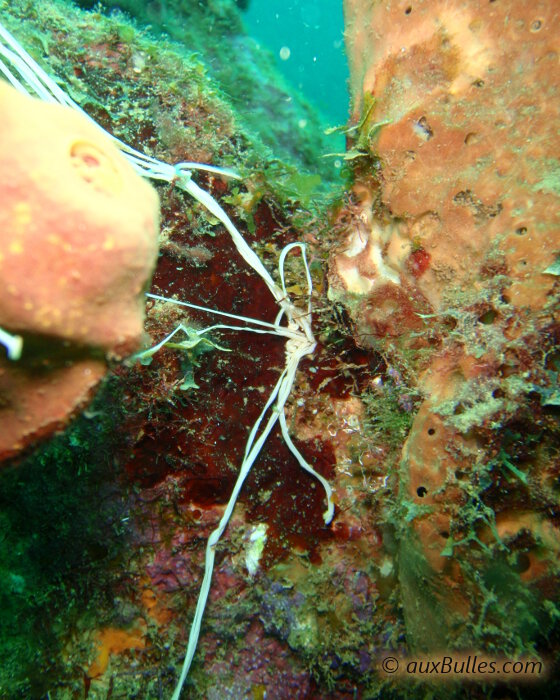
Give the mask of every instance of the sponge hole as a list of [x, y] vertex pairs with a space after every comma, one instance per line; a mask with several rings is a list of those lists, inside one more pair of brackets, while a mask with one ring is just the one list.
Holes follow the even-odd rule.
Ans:
[[92, 186], [97, 190], [109, 194], [115, 194], [119, 192], [122, 186], [120, 174], [109, 157], [100, 149], [94, 144], [84, 141], [75, 141], [70, 148], [70, 157], [71, 163], [77, 174], [83, 181]]

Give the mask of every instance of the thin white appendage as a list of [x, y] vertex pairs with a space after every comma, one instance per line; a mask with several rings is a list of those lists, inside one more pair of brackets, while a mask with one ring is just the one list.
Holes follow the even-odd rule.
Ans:
[[[25, 94], [29, 94], [27, 89], [13, 74], [0, 59], [0, 70], [9, 82], [20, 92]], [[16, 54], [0, 45], [0, 55], [9, 60], [13, 64], [18, 61], [19, 64], [19, 59]]]
[[[324, 515], [325, 522], [328, 524], [333, 519], [334, 507], [332, 500], [332, 489], [326, 480], [317, 472], [309, 464], [294, 445], [289, 435], [284, 413], [284, 407], [292, 388], [299, 363], [303, 356], [310, 353], [314, 349], [302, 345], [300, 349], [288, 355], [287, 365], [280, 377], [274, 390], [269, 397], [259, 417], [252, 428], [247, 441], [244, 456], [245, 460], [252, 449], [254, 440], [264, 416], [273, 402], [277, 399], [276, 411], [280, 414], [280, 423], [282, 434], [288, 446], [302, 467], [317, 479], [322, 485], [326, 493], [328, 508]], [[233, 326], [225, 324], [216, 324], [193, 332], [197, 335], [202, 335], [213, 330], [229, 330], [278, 334], [278, 329], [273, 327], [269, 330], [254, 329], [244, 326]], [[186, 329], [181, 323], [168, 336], [151, 348], [137, 354], [135, 359], [140, 359], [151, 356], [170, 341], [178, 331], [182, 330], [188, 334]], [[196, 306], [185, 302], [181, 302], [156, 295], [149, 295], [153, 298], [188, 306]], [[209, 313], [232, 316], [223, 312], [216, 311], [205, 307], [195, 307]], [[237, 317], [246, 320], [250, 320], [260, 324], [265, 323], [246, 317]], [[301, 334], [293, 332], [291, 336], [301, 340]]]
[[313, 287], [309, 266], [307, 260], [305, 244], [298, 242], [294, 242], [285, 246], [281, 252], [278, 263], [278, 267], [281, 279], [282, 289], [286, 298], [288, 295], [285, 284], [285, 278], [284, 271], [285, 259], [288, 253], [293, 249], [297, 247], [301, 250], [301, 257], [303, 261], [308, 290], [308, 314], [311, 315], [311, 298]]
[[[237, 332], [249, 332], [257, 334], [263, 334], [280, 335], [274, 330], [268, 330], [255, 328], [251, 328], [247, 326], [236, 326], [225, 324], [217, 324], [201, 329], [186, 328], [183, 324], [179, 324], [169, 335], [155, 345], [138, 352], [131, 356], [131, 360], [138, 360], [141, 362], [146, 358], [150, 358], [163, 347], [168, 344], [172, 347], [176, 347], [180, 349], [186, 347], [180, 343], [174, 344], [169, 343], [173, 337], [179, 330], [183, 330], [187, 336], [197, 336], [201, 337], [214, 330], [233, 330]], [[231, 350], [216, 345], [216, 347], [222, 351], [231, 352]], [[293, 337], [289, 335], [286, 337]]]
[[323, 519], [326, 525], [329, 525], [334, 515], [334, 509], [333, 492], [329, 482], [310, 465], [293, 443], [289, 434], [286, 420], [285, 413], [281, 412], [279, 416], [279, 421], [282, 434], [284, 440], [292, 453], [298, 461], [301, 467], [309, 473], [319, 481], [325, 490], [327, 501], [327, 509], [323, 514]]
[[233, 179], [242, 180], [241, 175], [234, 170], [233, 169], [221, 166], [214, 166], [207, 164], [203, 164], [195, 162], [181, 162], [174, 165], [175, 173], [183, 173], [198, 169], [228, 177]]
[[[284, 326], [281, 326], [249, 317], [228, 313], [188, 302], [173, 299], [150, 293], [146, 293], [147, 297], [201, 311], [233, 319], [260, 326], [269, 330], [262, 331], [288, 338], [299, 339], [302, 334], [298, 331], [292, 330]], [[246, 330], [243, 326], [240, 329]]]
[[286, 367], [282, 372], [276, 384], [260, 414], [253, 426], [249, 434], [244, 453], [244, 464], [245, 462], [252, 451], [256, 436], [257, 436], [260, 426], [265, 415], [276, 399], [283, 381], [287, 373]]
[[286, 366], [285, 375], [280, 388], [275, 409], [279, 415], [279, 419], [282, 435], [288, 447], [299, 463], [301, 467], [317, 479], [321, 484], [325, 491], [327, 502], [327, 509], [323, 515], [326, 526], [331, 523], [334, 513], [333, 491], [328, 481], [317, 472], [305, 459], [294, 444], [289, 434], [285, 414], [285, 404], [291, 392], [300, 360], [306, 354], [305, 349], [301, 351], [288, 357], [287, 368]]
[[[216, 529], [210, 535], [206, 545], [205, 570], [189, 635], [187, 649], [180, 677], [171, 700], [179, 700], [180, 694], [196, 652], [204, 612], [210, 588], [215, 558], [215, 548], [228, 524], [244, 482], [276, 422], [280, 422], [282, 435], [288, 447], [301, 466], [319, 481], [325, 489], [328, 505], [323, 517], [326, 524], [331, 522], [334, 512], [334, 504], [332, 498], [332, 489], [326, 480], [311, 467], [293, 443], [289, 435], [284, 412], [284, 407], [292, 388], [300, 358], [296, 355], [288, 359], [287, 367], [284, 369], [252, 429], [246, 445], [245, 455], [236, 482], [225, 510]], [[275, 404], [264, 428], [256, 440], [256, 436], [266, 414], [276, 400]]]
[[15, 361], [20, 360], [23, 344], [23, 340], [21, 336], [9, 333], [0, 327], [0, 342], [6, 349], [8, 359]]
[[[315, 346], [315, 341], [311, 326], [312, 316], [311, 298], [313, 289], [311, 276], [306, 254], [306, 248], [304, 244], [299, 242], [296, 242], [286, 245], [281, 252], [279, 259], [278, 266], [284, 297], [289, 299], [285, 284], [285, 274], [284, 270], [286, 254], [296, 247], [300, 248], [302, 261], [303, 260], [308, 289], [307, 298], [307, 313], [304, 314], [290, 303], [289, 308], [290, 314], [288, 318], [291, 323], [295, 323], [305, 334], [308, 340], [313, 346], [309, 351], [310, 354]], [[276, 323], [280, 323], [283, 309], [282, 308], [275, 320]]]
[[237, 326], [225, 324], [216, 324], [197, 331], [195, 332], [200, 335], [216, 330], [229, 330], [250, 332], [258, 334], [266, 334], [278, 336], [285, 338], [293, 338], [296, 334], [288, 329], [269, 329], [252, 328], [248, 326]]
[[[200, 589], [194, 616], [192, 622], [185, 656], [180, 676], [171, 700], [179, 700], [181, 691], [191, 666], [197, 648], [200, 631], [211, 583], [213, 572], [215, 556], [215, 549], [230, 519], [242, 487], [247, 476], [263, 445], [278, 419], [278, 413], [274, 412], [269, 417], [266, 425], [250, 453], [246, 455], [240, 468], [239, 474], [223, 514], [216, 529], [209, 536], [206, 547], [204, 575]], [[279, 389], [279, 384], [284, 379], [282, 374], [270, 396], [277, 396]], [[270, 398], [265, 408], [261, 413], [257, 422], [259, 426], [271, 402]]]
[[[51, 78], [41, 68], [0, 22], [0, 36], [12, 50], [0, 45], [0, 55], [4, 56], [18, 72], [22, 78], [36, 95], [46, 102], [56, 102], [70, 106], [75, 109], [81, 110]], [[17, 81], [20, 86], [20, 90], [29, 95], [29, 89]]]
[[281, 305], [284, 300], [284, 295], [280, 289], [276, 284], [256, 253], [252, 250], [226, 213], [216, 200], [207, 192], [198, 186], [191, 178], [187, 179], [178, 179], [177, 185], [186, 191], [209, 210], [213, 215], [221, 221], [230, 234], [234, 244], [242, 257], [259, 275], [263, 280], [276, 301]]
[[150, 357], [154, 354], [171, 340], [175, 335], [178, 331], [183, 330], [186, 334], [186, 328], [180, 323], [172, 332], [161, 341], [152, 347], [146, 350], [138, 352], [133, 355], [133, 359], [140, 360], [146, 357]]

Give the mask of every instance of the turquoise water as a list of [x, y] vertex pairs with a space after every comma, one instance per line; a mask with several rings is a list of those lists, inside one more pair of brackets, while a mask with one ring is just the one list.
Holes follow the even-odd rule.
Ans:
[[278, 67], [289, 81], [305, 95], [332, 125], [346, 123], [348, 116], [348, 96], [347, 87], [348, 71], [344, 48], [342, 0], [252, 0], [243, 16], [248, 32], [274, 54]]
[[155, 36], [168, 37], [199, 57], [231, 103], [242, 123], [279, 157], [319, 174], [325, 179], [338, 178], [341, 159], [325, 158], [326, 154], [339, 154], [345, 150], [344, 137], [338, 132], [323, 135], [328, 128], [347, 124], [349, 110], [348, 71], [345, 53], [342, 0], [108, 0], [99, 5], [94, 0], [74, 0], [83, 8], [91, 10], [97, 7], [105, 14], [123, 12]]

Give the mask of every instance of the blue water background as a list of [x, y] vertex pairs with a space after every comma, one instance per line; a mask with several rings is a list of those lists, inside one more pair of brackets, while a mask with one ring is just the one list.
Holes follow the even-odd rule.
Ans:
[[321, 113], [326, 124], [332, 126], [346, 123], [349, 115], [348, 78], [348, 68], [344, 49], [342, 0], [252, 0], [243, 16], [248, 33], [274, 54], [279, 68], [285, 76]]

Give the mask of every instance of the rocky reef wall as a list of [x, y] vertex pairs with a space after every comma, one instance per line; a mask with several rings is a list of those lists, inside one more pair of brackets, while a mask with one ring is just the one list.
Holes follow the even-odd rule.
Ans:
[[[293, 240], [307, 243], [316, 350], [301, 363], [287, 408], [287, 429], [300, 452], [333, 486], [336, 514], [328, 527], [323, 520], [324, 492], [273, 432], [246, 482], [218, 552], [199, 645], [183, 694], [192, 698], [353, 700], [421, 698], [556, 697], [554, 682], [558, 645], [559, 452], [558, 443], [558, 191], [558, 14], [552, 2], [346, 2], [346, 24], [353, 106], [344, 157], [345, 187], [326, 197], [321, 142], [310, 127], [298, 132], [299, 115], [274, 108], [286, 89], [259, 65], [239, 78], [232, 55], [243, 71], [251, 56], [232, 1], [119, 3], [136, 18], [86, 2], [12, 0], [0, 4], [2, 21], [49, 74], [106, 130], [140, 151], [166, 162], [198, 161], [237, 169], [242, 179], [197, 171], [192, 178], [218, 200], [278, 283], [279, 251]], [[177, 682], [203, 572], [205, 542], [224, 513], [251, 430], [284, 366], [286, 347], [281, 337], [215, 329], [203, 343], [195, 332], [215, 322], [214, 316], [151, 298], [146, 302], [143, 344], [153, 346], [180, 324], [191, 330], [140, 363], [111, 352], [102, 354], [97, 398], [60, 433], [3, 461], [0, 477], [0, 697], [170, 697]], [[171, 182], [155, 183], [161, 206], [159, 250], [150, 290], [155, 294], [273, 323], [279, 309], [261, 279], [245, 264], [220, 221]], [[485, 678], [451, 684], [383, 672], [383, 659], [442, 653], [544, 660], [549, 685], [528, 686]], [[297, 255], [285, 256], [286, 291], [303, 309], [307, 303], [305, 271]], [[265, 100], [255, 117], [269, 131], [266, 143], [235, 109], [248, 80], [252, 100]], [[35, 348], [54, 354], [46, 329], [35, 332]], [[11, 403], [2, 394], [0, 411], [9, 416]], [[47, 382], [53, 363], [38, 366]], [[18, 364], [2, 358], [3, 374]], [[30, 390], [41, 388], [31, 372]], [[10, 167], [2, 183], [10, 191]]]

